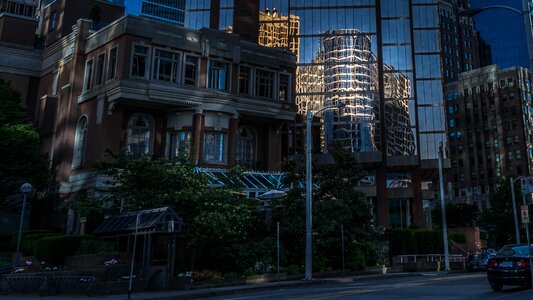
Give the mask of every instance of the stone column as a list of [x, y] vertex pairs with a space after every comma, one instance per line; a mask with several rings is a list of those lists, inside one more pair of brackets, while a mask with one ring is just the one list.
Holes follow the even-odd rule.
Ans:
[[197, 165], [202, 161], [203, 149], [203, 141], [205, 121], [205, 117], [202, 109], [196, 109], [195, 114], [193, 120], [193, 147], [192, 151], [193, 163]]

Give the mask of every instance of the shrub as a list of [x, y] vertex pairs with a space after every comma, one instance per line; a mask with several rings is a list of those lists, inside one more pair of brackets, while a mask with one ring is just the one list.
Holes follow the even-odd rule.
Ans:
[[92, 254], [113, 253], [118, 252], [116, 243], [109, 242], [93, 239], [83, 239], [80, 244], [79, 248], [76, 252], [77, 255]]
[[488, 238], [488, 232], [485, 230], [480, 230], [480, 239], [482, 239], [487, 240]]
[[[442, 232], [441, 230], [421, 229], [391, 229], [386, 232], [388, 232], [391, 252], [393, 256], [405, 254], [420, 254], [443, 253], [443, 245]], [[466, 242], [465, 236], [459, 233], [449, 232], [448, 237], [449, 242], [464, 243]]]
[[35, 249], [35, 254], [38, 259], [45, 262], [55, 264], [62, 264], [65, 257], [67, 256], [74, 255], [79, 248], [83, 240], [90, 239], [94, 238], [91, 236], [52, 236], [43, 238], [36, 242]]
[[27, 256], [31, 256], [35, 255], [35, 246], [38, 241], [43, 238], [55, 236], [59, 236], [61, 234], [55, 233], [44, 233], [40, 234], [31, 234], [24, 236], [24, 237], [21, 241], [22, 253]]
[[[47, 230], [26, 230], [28, 231], [23, 231], [21, 237], [21, 248], [23, 248], [23, 246], [22, 244], [25, 237], [29, 235], [43, 234], [47, 234], [52, 233], [51, 231]], [[18, 238], [18, 231], [15, 231], [12, 236], [11, 239], [11, 244], [13, 249], [16, 249]]]

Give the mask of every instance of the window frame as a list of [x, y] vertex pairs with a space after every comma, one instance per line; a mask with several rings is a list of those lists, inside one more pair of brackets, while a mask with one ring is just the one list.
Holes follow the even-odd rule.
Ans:
[[[165, 82], [175, 84], [181, 84], [182, 76], [181, 76], [183, 64], [183, 52], [174, 49], [161, 47], [157, 47], [153, 46], [153, 55], [151, 55], [151, 71], [149, 76], [150, 80], [154, 80], [160, 82]], [[171, 69], [171, 77], [170, 81], [159, 79], [159, 68], [157, 74], [158, 78], [154, 78], [156, 75], [155, 68], [159, 67], [156, 63], [156, 53], [158, 50], [173, 53], [173, 55], [180, 55], [176, 61], [174, 56], [172, 60], [172, 65], [175, 61], [178, 64], [177, 69], [174, 75]], [[177, 76], [174, 79], [173, 76]]]
[[[84, 75], [83, 84], [83, 92], [87, 92], [88, 91], [92, 88], [94, 81], [92, 77], [94, 77], [94, 63], [95, 59], [96, 58], [92, 57], [91, 58], [86, 60], [85, 65]], [[90, 65], [90, 70], [88, 67], [89, 63]]]
[[[85, 162], [85, 156], [88, 138], [89, 120], [88, 116], [84, 113], [78, 120], [76, 124], [74, 143], [72, 158], [71, 163], [71, 169], [75, 169], [83, 167]], [[83, 140], [80, 140], [81, 133], [80, 126], [81, 122], [84, 118], [86, 120], [83, 135]]]
[[[106, 81], [109, 81], [117, 78], [117, 71], [119, 52], [119, 45], [117, 44], [109, 49], [108, 54], [106, 71]], [[113, 66], [111, 66], [111, 52], [116, 49], [116, 58]], [[110, 71], [113, 70], [113, 77], [110, 77]]]
[[[292, 90], [292, 74], [287, 72], [278, 72], [277, 79], [278, 77], [277, 83], [275, 89], [276, 90], [278, 91], [276, 100], [286, 102], [291, 104]], [[288, 76], [287, 87], [287, 95], [286, 100], [282, 100], [280, 97], [281, 79], [282, 74], [283, 76]]]
[[[107, 56], [106, 58], [107, 51], [103, 51], [98, 54], [95, 57], [96, 64], [94, 68], [95, 68], [94, 73], [94, 87], [100, 86], [101, 85], [105, 83], [106, 60]], [[98, 63], [99, 65], [99, 60], [102, 55], [103, 57], [101, 69], [99, 68]], [[101, 76], [99, 76], [99, 72], [101, 72]]]
[[[182, 79], [180, 83], [181, 84], [187, 86], [198, 87], [199, 85], [200, 62], [201, 58], [199, 55], [190, 53], [183, 52], [182, 57]], [[194, 81], [195, 81], [194, 85], [187, 84], [185, 81], [186, 81], [186, 67], [188, 64], [186, 58], [188, 57], [193, 57], [197, 59], [196, 65], [196, 69]]]
[[[144, 113], [135, 113], [131, 115], [130, 114], [126, 127], [126, 151], [131, 154], [135, 156], [136, 155], [152, 155], [153, 153], [153, 149], [155, 130], [155, 123], [154, 119], [150, 114]], [[130, 128], [133, 121], [133, 120], [138, 117], [145, 117], [148, 121], [150, 124], [150, 133], [148, 147], [148, 153], [135, 153], [129, 149], [130, 147], [129, 139], [130, 137]]]
[[[151, 65], [150, 66], [151, 49], [152, 47], [143, 43], [132, 43], [132, 47], [130, 57], [130, 66], [129, 75], [131, 78], [142, 79], [148, 79], [150, 75]], [[138, 76], [133, 74], [133, 66], [135, 51], [135, 47], [138, 46], [144, 47], [148, 49], [146, 56], [145, 68], [145, 72], [144, 76]]]
[[[208, 89], [223, 92], [227, 92], [231, 91], [231, 63], [220, 59], [208, 59], [207, 70], [207, 79], [206, 86]], [[221, 63], [225, 65], [226, 65], [226, 76], [225, 89], [213, 88], [211, 85], [211, 63]]]
[[[273, 100], [277, 100], [279, 98], [276, 96], [277, 84], [277, 77], [278, 72], [265, 68], [258, 67], [254, 68], [254, 79], [253, 83], [254, 87], [254, 93], [253, 95], [260, 98]], [[259, 95], [258, 92], [259, 88], [258, 87], [258, 83], [257, 81], [259, 77], [258, 78], [257, 72], [260, 72], [258, 71], [263, 71], [273, 73], [272, 84], [271, 97], [263, 96]]]
[[[220, 130], [205, 130], [203, 136], [203, 151], [202, 155], [203, 161], [209, 164], [219, 164], [223, 165], [227, 164], [228, 160], [228, 133]], [[212, 134], [215, 135], [215, 141], [217, 140], [217, 136], [223, 135], [223, 140], [222, 151], [221, 156], [222, 154], [222, 160], [208, 160], [206, 156], [206, 144], [207, 146], [206, 139], [208, 134]]]
[[[237, 80], [238, 82], [238, 88], [237, 93], [240, 95], [246, 95], [250, 96], [254, 95], [254, 83], [253, 85], [254, 79], [254, 67], [250, 65], [246, 64], [239, 64]], [[248, 68], [250, 72], [249, 74], [248, 87], [248, 93], [241, 93], [241, 82], [240, 78], [241, 74], [241, 68]]]

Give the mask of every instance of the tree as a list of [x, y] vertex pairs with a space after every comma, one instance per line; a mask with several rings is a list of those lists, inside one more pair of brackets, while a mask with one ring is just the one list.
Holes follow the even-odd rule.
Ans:
[[[445, 207], [446, 211], [447, 222], [447, 226], [451, 228], [456, 227], [468, 227], [472, 226], [479, 218], [479, 211], [477, 207], [472, 204], [460, 203], [447, 203]], [[441, 209], [439, 204], [432, 212], [433, 224], [437, 226], [441, 226], [442, 220], [442, 214]]]
[[20, 186], [20, 181], [30, 181], [38, 189], [43, 188], [46, 183], [48, 175], [47, 165], [45, 159], [37, 155], [36, 151], [41, 141], [39, 133], [36, 126], [31, 122], [27, 113], [21, 105], [20, 93], [12, 89], [10, 83], [0, 79], [0, 137], [0, 153], [3, 153], [0, 157], [0, 196], [15, 192]]
[[110, 153], [111, 161], [96, 163], [95, 170], [98, 174], [109, 176], [108, 187], [93, 197], [80, 198], [77, 207], [82, 214], [101, 220], [104, 214], [115, 214], [121, 212], [136, 211], [167, 206], [173, 208], [185, 223], [185, 237], [191, 252], [191, 264], [193, 268], [197, 258], [201, 256], [206, 245], [243, 241], [248, 238], [252, 229], [257, 223], [257, 202], [242, 196], [231, 189], [212, 188], [208, 186], [209, 181], [207, 176], [200, 172], [195, 172], [194, 166], [187, 160], [154, 159], [148, 156], [143, 156], [135, 159], [130, 155], [124, 153], [116, 154]]
[[[489, 239], [494, 240], [498, 248], [506, 244], [515, 243], [515, 236], [514, 217], [512, 203], [512, 197], [510, 187], [509, 178], [503, 177], [500, 181], [498, 187], [495, 192], [491, 195], [490, 208], [484, 211], [481, 216], [481, 220], [484, 228], [488, 231]], [[521, 202], [521, 196], [520, 183], [516, 181], [514, 186], [518, 209]], [[519, 228], [523, 229], [523, 225]], [[520, 216], [518, 213], [518, 219]], [[519, 219], [518, 222], [521, 223]]]
[[[316, 167], [313, 183], [318, 184], [319, 188], [313, 191], [313, 219], [314, 265], [315, 269], [339, 268], [341, 264], [341, 257], [340, 225], [344, 225], [345, 241], [347, 248], [346, 258], [349, 266], [354, 269], [367, 265], [375, 264], [377, 259], [377, 232], [372, 223], [373, 216], [371, 204], [362, 193], [356, 190], [357, 183], [363, 176], [360, 166], [352, 153], [340, 148], [336, 147], [330, 151], [335, 163]], [[295, 187], [289, 191], [286, 199], [281, 199], [274, 202], [273, 218], [281, 224], [281, 234], [288, 264], [302, 265], [304, 256], [305, 209], [304, 190], [298, 187], [300, 182], [304, 182], [305, 170], [302, 163], [297, 161], [291, 161], [285, 165], [284, 170], [287, 174], [285, 184]]]

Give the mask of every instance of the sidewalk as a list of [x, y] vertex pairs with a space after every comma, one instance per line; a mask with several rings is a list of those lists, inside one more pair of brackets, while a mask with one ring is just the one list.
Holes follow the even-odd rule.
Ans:
[[[338, 284], [363, 281], [383, 280], [406, 277], [429, 276], [445, 275], [447, 273], [426, 272], [428, 273], [395, 273], [368, 275], [327, 278], [315, 279], [311, 281], [298, 280], [262, 283], [212, 288], [188, 290], [155, 291], [149, 292], [144, 292], [132, 294], [132, 299], [139, 300], [173, 300], [192, 299], [209, 297], [229, 295], [245, 292], [281, 289], [324, 284]], [[4, 296], [0, 296], [0, 299], [11, 300], [29, 299], [53, 300], [80, 299], [117, 300], [127, 299], [127, 294], [121, 294], [119, 295], [113, 295], [90, 297], [79, 295], [58, 296], [40, 297], [36, 295], [28, 296], [22, 295]]]

